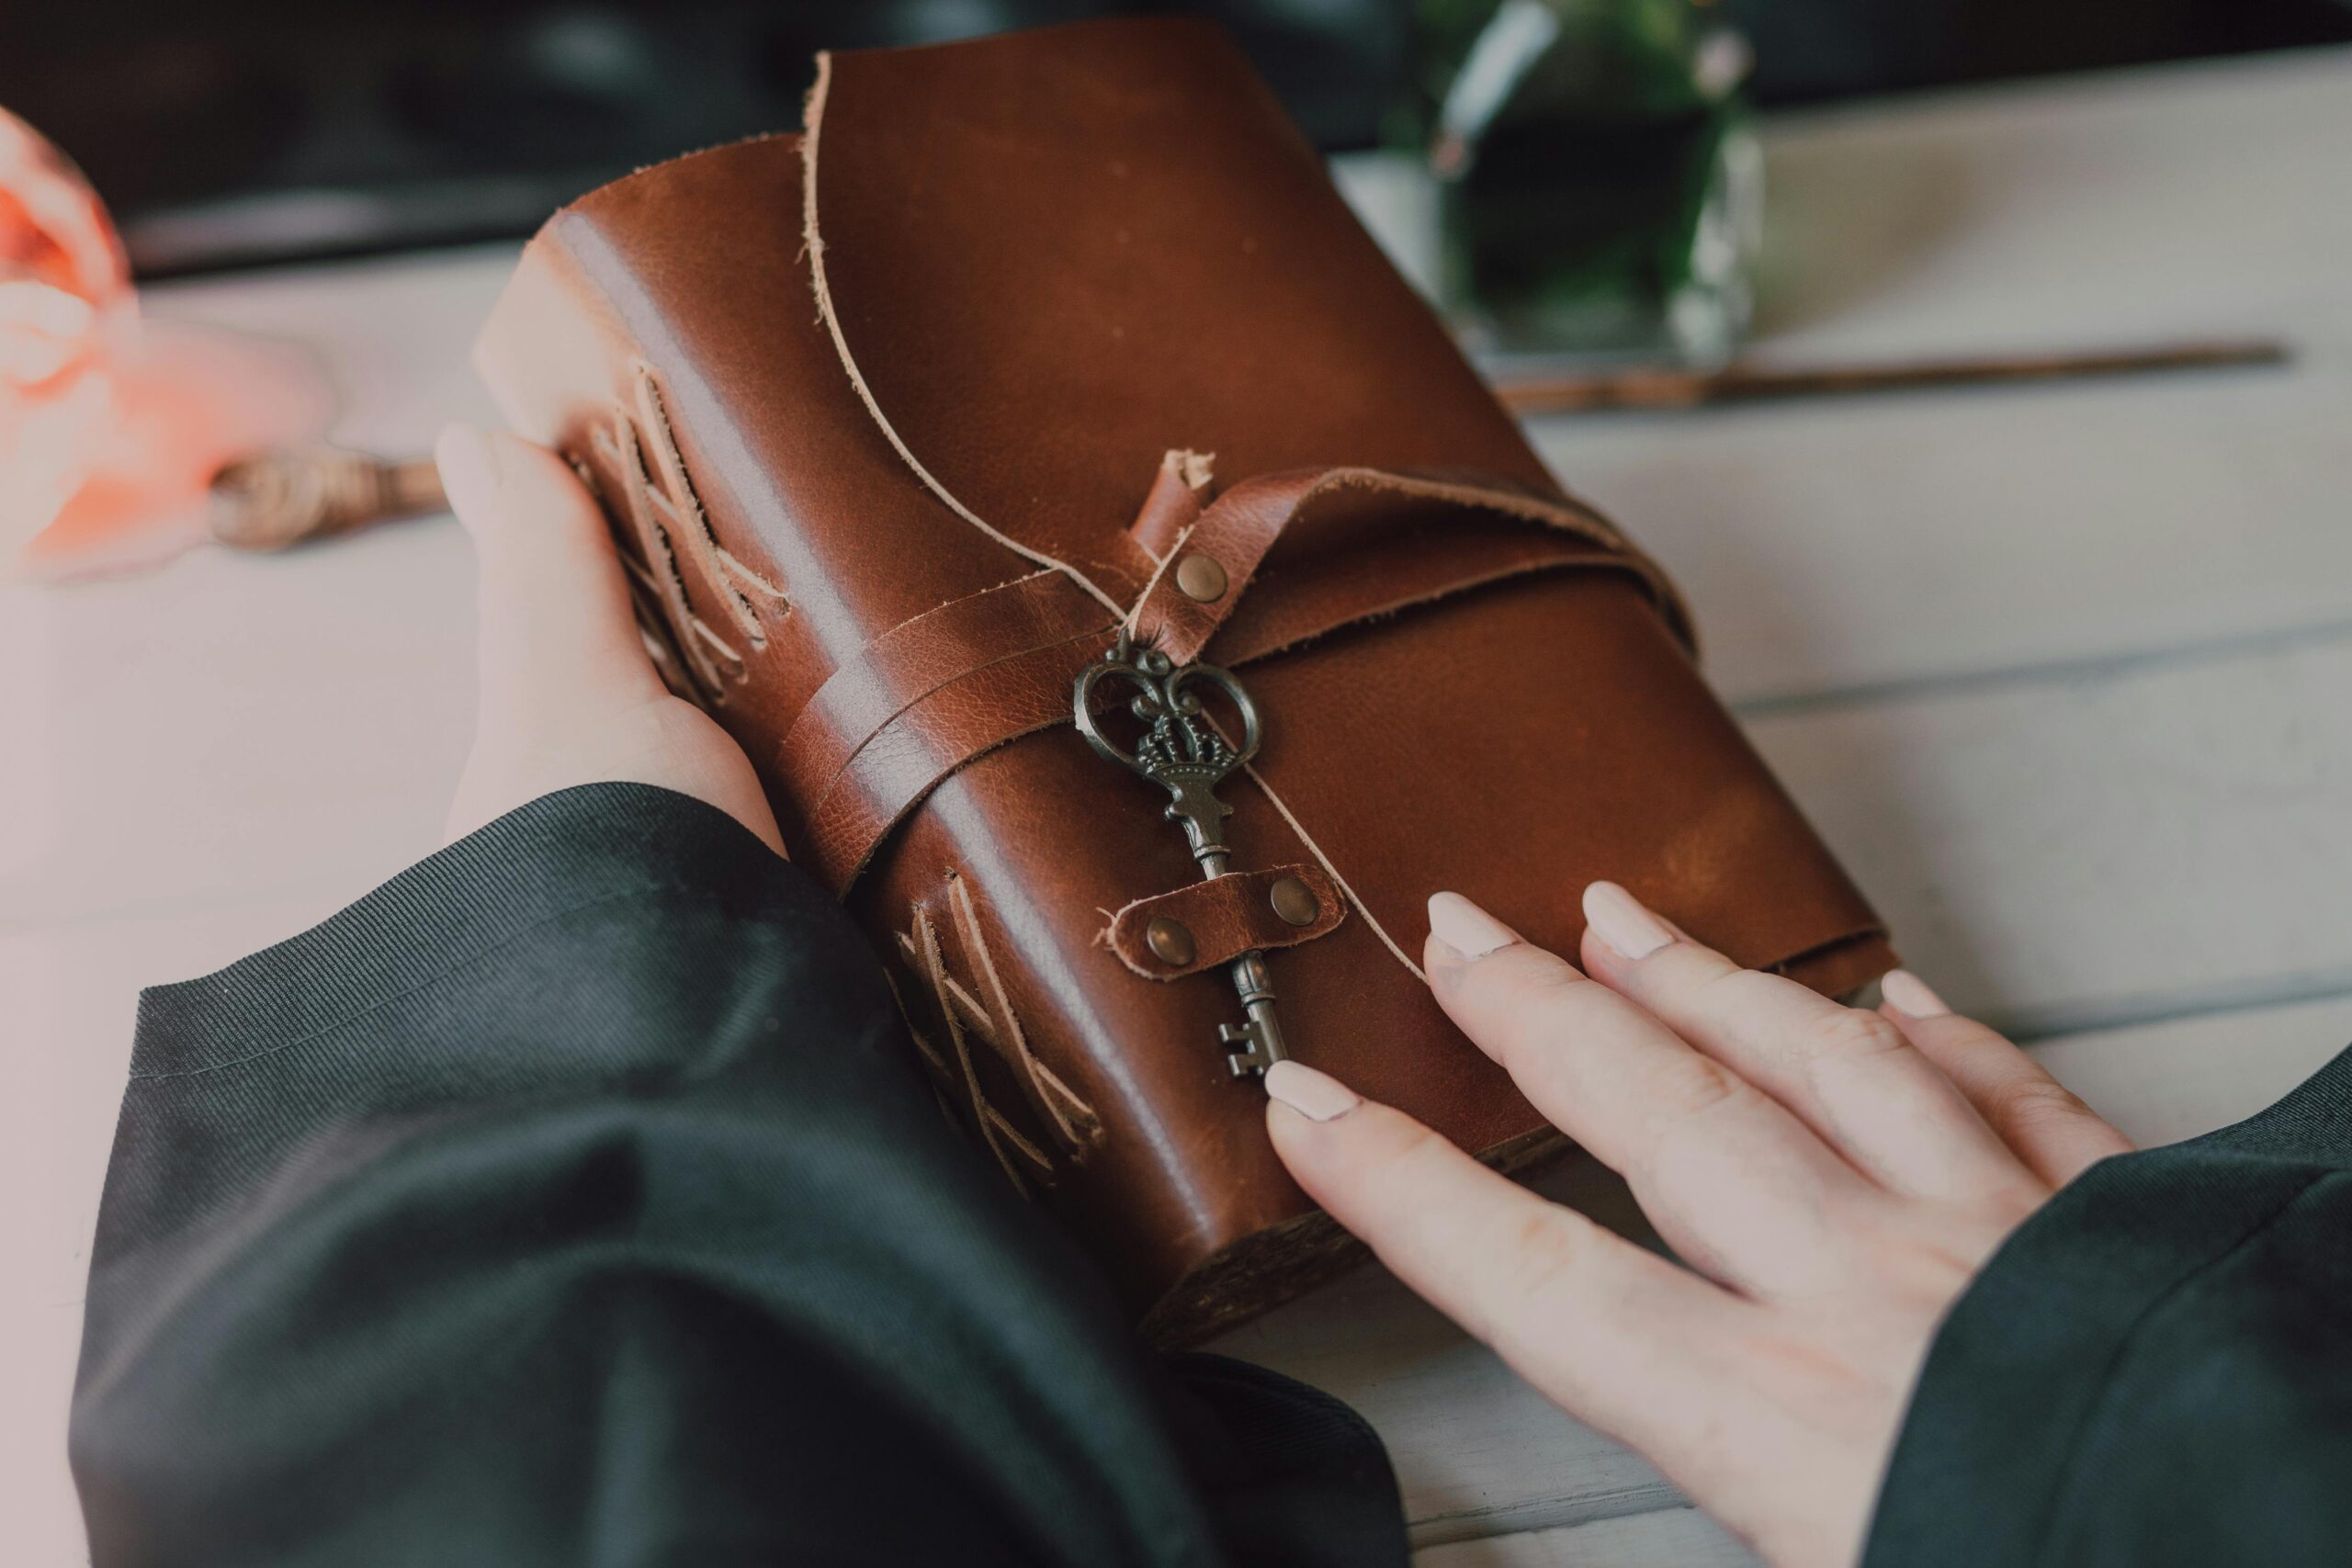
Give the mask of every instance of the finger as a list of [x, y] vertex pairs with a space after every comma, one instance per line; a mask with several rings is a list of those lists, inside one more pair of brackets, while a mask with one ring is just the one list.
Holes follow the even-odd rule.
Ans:
[[564, 729], [581, 713], [607, 713], [665, 693], [637, 629], [626, 578], [602, 513], [576, 476], [554, 455], [503, 433], [490, 434], [455, 423], [443, 431], [435, 453], [452, 507], [474, 540], [479, 562], [481, 729], [486, 734], [514, 735]]
[[2099, 1159], [2131, 1151], [2133, 1144], [2010, 1041], [1983, 1024], [1954, 1015], [1928, 986], [1906, 971], [1895, 971], [1883, 979], [1884, 1014], [1928, 1060], [1939, 1068], [2030, 1168], [2052, 1187], [2065, 1184]]
[[2005, 1194], [2031, 1183], [2028, 1170], [1941, 1071], [1909, 1046], [1901, 1031], [1875, 1012], [1841, 1006], [1792, 979], [1744, 968], [1671, 928], [1615, 884], [1600, 882], [1586, 889], [1583, 957], [1596, 978], [1634, 1000], [1702, 1051], [1746, 1077], [1789, 1109], [1853, 1165], [1892, 1191], [1936, 1199]]
[[1693, 1050], [1634, 1001], [1588, 979], [1560, 958], [1525, 942], [1459, 894], [1441, 894], [1430, 899], [1431, 937], [1425, 953], [1433, 996], [1470, 1039], [1507, 1068], [1532, 1105], [1626, 1180], [1663, 1238], [1697, 1269], [1745, 1289], [1798, 1289], [1846, 1271], [1845, 1224], [1876, 1191], [1783, 1108], [1723, 1065]]
[[1409, 1287], [1491, 1348], [1540, 1389], [1580, 1417], [1638, 1445], [1655, 1442], [1657, 1412], [1689, 1408], [1720, 1380], [1708, 1369], [1749, 1309], [1720, 1289], [1507, 1180], [1402, 1112], [1359, 1097], [1328, 1076], [1296, 1062], [1281, 1062], [1267, 1073], [1269, 1134], [1293, 1178]]

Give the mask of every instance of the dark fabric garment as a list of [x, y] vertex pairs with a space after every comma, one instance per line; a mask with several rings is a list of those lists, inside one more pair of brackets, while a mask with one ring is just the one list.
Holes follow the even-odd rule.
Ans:
[[2007, 1241], [1951, 1313], [1929, 1353], [1884, 1484], [1865, 1557], [1866, 1568], [2202, 1568], [2242, 1563], [2271, 1568], [2337, 1568], [2352, 1560], [2352, 1049], [2256, 1118], [2202, 1138], [2104, 1161], [2067, 1188]]
[[[148, 992], [95, 1253], [72, 1444], [98, 1568], [696, 1563], [1402, 1565], [1407, 1557], [1395, 1481], [1370, 1429], [1336, 1400], [1238, 1361], [1137, 1354], [1099, 1280], [941, 1119], [873, 959], [833, 904], [721, 814], [661, 790], [600, 785], [539, 800], [409, 871], [312, 931], [205, 979]], [[2102, 1163], [2018, 1231], [1955, 1307], [1930, 1353], [1879, 1504], [1868, 1568], [2343, 1563], [2352, 1549], [2352, 1052], [2268, 1113], [2202, 1140]]]
[[839, 908], [727, 818], [682, 795], [617, 784], [570, 791], [524, 807], [407, 872], [314, 930], [209, 977], [147, 993], [95, 1250], [71, 1444], [97, 1567], [781, 1563], [1399, 1565], [1408, 1558], [1395, 1479], [1371, 1430], [1336, 1400], [1251, 1367], [1204, 1356], [1151, 1362], [1135, 1349], [1102, 1283], [958, 1137], [919, 1077], [881, 973]]

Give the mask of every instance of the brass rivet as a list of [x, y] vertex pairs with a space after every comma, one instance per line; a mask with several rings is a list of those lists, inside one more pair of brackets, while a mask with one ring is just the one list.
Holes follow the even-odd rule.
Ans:
[[1173, 919], [1160, 916], [1151, 920], [1146, 929], [1146, 942], [1153, 954], [1165, 964], [1181, 968], [1192, 964], [1196, 953], [1194, 939], [1187, 927]]
[[1228, 586], [1227, 573], [1218, 561], [1206, 555], [1195, 553], [1185, 557], [1177, 566], [1175, 575], [1177, 586], [1187, 597], [1203, 604], [1214, 603], [1225, 594]]
[[1276, 916], [1293, 927], [1304, 927], [1313, 924], [1320, 914], [1319, 903], [1314, 892], [1300, 879], [1295, 876], [1284, 876], [1276, 881], [1270, 889], [1270, 900]]

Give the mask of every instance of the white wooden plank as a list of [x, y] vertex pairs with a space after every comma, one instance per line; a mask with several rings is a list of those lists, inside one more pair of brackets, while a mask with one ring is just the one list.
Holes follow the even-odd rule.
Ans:
[[1787, 358], [1899, 358], [2249, 333], [2285, 336], [2301, 356], [2292, 368], [2017, 389], [1836, 399], [1679, 414], [1544, 419], [1533, 429], [1563, 479], [1611, 510], [1668, 566], [1693, 599], [1718, 683], [1740, 699], [2100, 656], [2352, 619], [2352, 542], [2341, 502], [2352, 474], [2352, 296], [2342, 269], [2352, 244], [2352, 50], [1906, 101], [1782, 120], [1767, 130], [1770, 220], [1760, 350]]
[[2352, 989], [2352, 633], [2285, 649], [2135, 667], [2088, 678], [1965, 688], [1919, 697], [1777, 715], [1750, 726], [1761, 750], [1892, 925], [1903, 953], [1956, 1005], [2034, 1034], [2068, 1032], [2171, 1013]]
[[2143, 1148], [2179, 1141], [2244, 1120], [2276, 1102], [2352, 1043], [2352, 995], [2245, 1012], [2189, 1016], [2154, 1023], [2059, 1037], [2031, 1048], [2041, 1063]]
[[[1680, 1498], [1645, 1461], [1558, 1410], [1380, 1269], [1370, 1266], [1224, 1338], [1213, 1348], [1304, 1379], [1350, 1402], [1380, 1431], [1396, 1463], [1415, 1541], [1423, 1547], [1557, 1529], [1679, 1506]], [[2211, 1130], [2261, 1109], [2325, 1062], [2352, 1036], [2352, 995], [2232, 1014], [2188, 1019], [2053, 1040], [2036, 1049], [2052, 1070], [2134, 1139], [2149, 1145]], [[1645, 1235], [1615, 1180], [1586, 1164], [1548, 1174], [1536, 1186], [1622, 1228]]]
[[1641, 1515], [1597, 1520], [1589, 1523], [1427, 1548], [1415, 1554], [1416, 1568], [1760, 1568], [1762, 1560], [1706, 1514], [1682, 1506]]
[[2341, 301], [2352, 124], [2344, 108], [2352, 48], [1908, 96], [1778, 117], [1766, 127], [1771, 213], [1758, 326], [1775, 344], [1826, 351], [1962, 350], [2017, 340], [2064, 341], [2071, 334], [2132, 334], [2264, 321], [2281, 328], [2312, 304]]
[[[25, 677], [0, 685], [0, 736], [40, 764], [8, 779], [0, 823], [0, 929], [293, 887], [333, 886], [350, 897], [433, 847], [471, 728], [471, 554], [453, 524], [425, 519], [277, 558], [199, 550], [153, 574], [54, 589], [0, 584], [0, 649]], [[339, 265], [183, 285], [153, 291], [152, 314], [300, 342], [316, 353], [341, 399], [333, 438], [389, 454], [423, 452], [447, 418], [494, 418], [465, 364], [465, 348], [512, 263], [512, 245], [428, 258]]]
[[470, 549], [455, 524], [445, 519], [394, 526], [316, 550], [259, 559], [219, 551], [193, 552], [153, 576], [51, 591], [0, 587], [0, 645], [26, 648], [39, 678], [0, 689], [0, 734], [37, 765], [17, 771], [0, 817], [0, 930], [332, 885], [349, 898], [435, 847], [471, 732], [473, 647]]
[[2352, 311], [2340, 305], [2290, 322], [2305, 355], [2295, 367], [2005, 389], [1897, 394], [1664, 414], [1544, 420], [1532, 427], [1548, 463], [1656, 553], [1691, 600], [1712, 679], [1736, 704], [2261, 637], [2281, 628], [2352, 625], [2352, 531], [2342, 525], [2352, 468]]
[[298, 344], [313, 350], [339, 397], [332, 438], [356, 446], [390, 454], [424, 453], [444, 423], [454, 418], [495, 424], [495, 412], [467, 362], [470, 344], [514, 265], [520, 245], [503, 243], [414, 255], [281, 269], [169, 284], [141, 292], [144, 307], [157, 318], [222, 327]]

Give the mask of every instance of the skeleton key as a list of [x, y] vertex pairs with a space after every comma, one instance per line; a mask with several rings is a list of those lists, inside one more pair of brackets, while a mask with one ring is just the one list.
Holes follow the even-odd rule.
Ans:
[[[1228, 671], [1197, 662], [1177, 667], [1166, 653], [1148, 646], [1136, 646], [1124, 629], [1115, 646], [1079, 676], [1074, 694], [1076, 726], [1098, 753], [1169, 791], [1165, 817], [1180, 824], [1206, 880], [1227, 874], [1229, 852], [1222, 825], [1232, 810], [1215, 795], [1216, 785], [1255, 756], [1261, 739], [1261, 716], [1246, 692]], [[1235, 1077], [1257, 1075], [1288, 1055], [1275, 1011], [1275, 998], [1263, 953], [1253, 948], [1232, 962], [1229, 972], [1248, 1017], [1245, 1024], [1220, 1026], [1219, 1042], [1228, 1048], [1227, 1063]], [[1102, 733], [1091, 707], [1097, 684], [1116, 678], [1140, 688], [1129, 709], [1148, 728], [1130, 753]], [[1233, 704], [1242, 719], [1243, 738], [1238, 750], [1210, 721], [1197, 694], [1186, 688], [1194, 682], [1216, 687]]]

